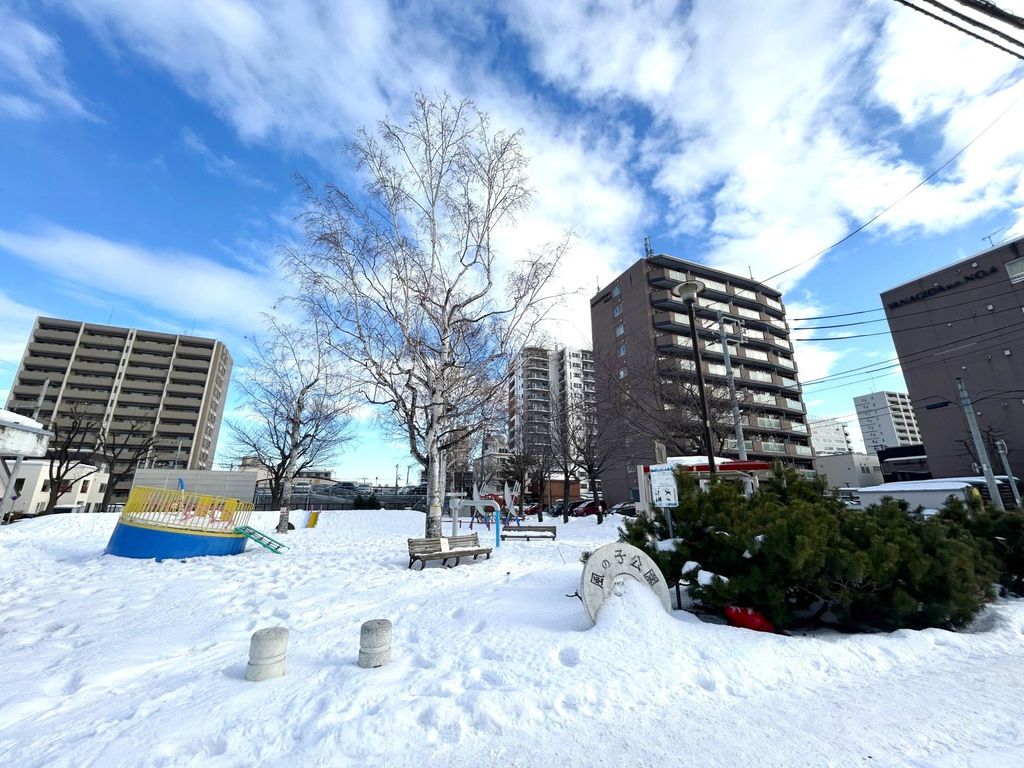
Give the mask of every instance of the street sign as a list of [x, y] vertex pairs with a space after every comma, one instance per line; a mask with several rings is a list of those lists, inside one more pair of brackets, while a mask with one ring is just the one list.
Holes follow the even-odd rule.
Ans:
[[656, 464], [649, 467], [652, 501], [654, 505], [660, 508], [674, 508], [679, 504], [676, 484], [674, 473], [674, 465], [668, 464]]

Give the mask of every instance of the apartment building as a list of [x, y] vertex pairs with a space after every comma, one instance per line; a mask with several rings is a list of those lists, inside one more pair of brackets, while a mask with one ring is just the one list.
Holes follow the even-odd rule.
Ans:
[[853, 449], [848, 428], [844, 422], [834, 418], [809, 420], [808, 425], [812, 447], [816, 455], [834, 455], [851, 453]]
[[[212, 339], [155, 332], [39, 316], [36, 321], [7, 401], [7, 410], [31, 415], [42, 395], [39, 420], [48, 424], [56, 417], [67, 416], [72, 406], [88, 412], [98, 423], [83, 447], [91, 448], [102, 434], [121, 438], [124, 445], [140, 444], [150, 435], [157, 441], [141, 460], [146, 466], [191, 469], [210, 469], [214, 459], [233, 361], [224, 343]], [[124, 501], [131, 484], [130, 476], [115, 488], [114, 501]]]
[[541, 455], [551, 448], [552, 426], [561, 413], [568, 413], [573, 423], [570, 428], [580, 429], [582, 419], [592, 416], [596, 395], [594, 358], [591, 350], [566, 347], [560, 348], [526, 347], [520, 355], [509, 384], [508, 430], [510, 450]]
[[[645, 399], [659, 409], [647, 430], [632, 422], [619, 420], [621, 435], [612, 465], [601, 478], [610, 504], [636, 497], [636, 466], [655, 462], [655, 431], [672, 456], [688, 450], [670, 425], [680, 423], [679, 406], [672, 396], [687, 389], [695, 371], [687, 307], [670, 289], [691, 278], [705, 285], [696, 302], [697, 330], [704, 374], [718, 437], [717, 456], [738, 457], [738, 449], [728, 397], [725, 355], [728, 351], [739, 400], [746, 453], [751, 460], [779, 461], [811, 474], [813, 454], [785, 311], [780, 292], [751, 279], [659, 253], [639, 259], [590, 300], [594, 356], [598, 374], [598, 417], [602, 423], [616, 423], [623, 400]], [[698, 412], [695, 406], [685, 408], [684, 420]], [[721, 327], [725, 326], [726, 346], [722, 346]]]
[[978, 461], [960, 403], [956, 379], [960, 379], [967, 392], [992, 463], [998, 474], [1002, 470], [993, 445], [998, 440], [1005, 441], [1011, 467], [1018, 475], [1024, 451], [1024, 312], [1024, 237], [975, 254], [881, 293], [881, 298], [909, 394], [931, 472], [935, 478], [975, 475]]
[[921, 435], [909, 395], [905, 393], [887, 391], [868, 394], [855, 397], [854, 402], [857, 415], [867, 452], [875, 454], [881, 449], [907, 446], [921, 443]]

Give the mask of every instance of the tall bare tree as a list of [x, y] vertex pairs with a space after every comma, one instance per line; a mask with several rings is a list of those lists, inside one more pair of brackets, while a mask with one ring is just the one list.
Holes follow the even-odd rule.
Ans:
[[598, 483], [603, 473], [612, 463], [622, 433], [618, 419], [599, 420], [597, 416], [596, 403], [590, 402], [582, 395], [576, 394], [570, 401], [570, 407], [573, 413], [573, 420], [576, 425], [571, 434], [574, 452], [577, 458], [578, 467], [586, 474], [598, 506], [598, 524], [602, 524], [604, 520], [599, 487]]
[[267, 473], [272, 504], [276, 507], [290, 506], [292, 485], [298, 473], [332, 459], [350, 438], [351, 415], [356, 403], [339, 359], [323, 344], [317, 327], [296, 327], [268, 315], [265, 335], [252, 340], [253, 350], [248, 364], [238, 380], [242, 393], [242, 405], [246, 416], [228, 422], [238, 460], [248, 458]]
[[425, 535], [440, 536], [447, 448], [494, 423], [513, 360], [544, 315], [551, 277], [566, 242], [523, 255], [518, 260], [501, 262], [494, 240], [497, 228], [511, 225], [530, 200], [521, 135], [494, 129], [473, 103], [444, 96], [434, 101], [419, 93], [407, 124], [382, 119], [374, 133], [363, 129], [348, 150], [367, 179], [359, 197], [328, 184], [319, 194], [303, 181], [309, 208], [300, 219], [305, 233], [305, 246], [286, 251], [283, 265], [300, 288], [299, 296], [309, 315], [322, 321], [328, 330], [326, 341], [360, 370], [366, 399], [385, 407], [392, 426], [403, 434], [412, 456], [427, 469], [428, 495]]
[[48, 491], [46, 505], [42, 514], [52, 514], [61, 494], [66, 493], [72, 483], [82, 480], [95, 473], [101, 460], [96, 451], [97, 434], [101, 424], [101, 412], [85, 404], [73, 401], [52, 420], [50, 428], [53, 433], [46, 456], [49, 461], [47, 469]]
[[563, 480], [562, 491], [562, 513], [563, 523], [567, 523], [569, 518], [569, 503], [571, 479], [578, 465], [573, 431], [576, 426], [574, 419], [575, 414], [570, 402], [564, 401], [552, 404], [552, 414], [550, 443], [553, 465], [562, 475]]
[[140, 464], [154, 451], [162, 447], [160, 440], [154, 432], [153, 423], [146, 420], [130, 418], [120, 423], [116, 422], [100, 435], [96, 449], [98, 454], [106, 465], [109, 475], [99, 509], [103, 512], [107, 511], [116, 487], [120, 483], [132, 477]]

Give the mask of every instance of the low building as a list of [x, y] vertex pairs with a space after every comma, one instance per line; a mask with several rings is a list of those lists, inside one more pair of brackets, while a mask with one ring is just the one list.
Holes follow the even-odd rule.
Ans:
[[922, 443], [908, 446], [880, 449], [877, 454], [885, 483], [906, 481], [927, 480], [933, 478], [928, 462], [928, 458]]
[[[82, 464], [71, 470], [64, 484], [64, 488], [57, 500], [57, 507], [62, 511], [93, 512], [99, 509], [110, 475], [103, 469], [98, 470], [95, 466]], [[12, 509], [13, 515], [35, 515], [44, 511], [48, 502], [50, 489], [49, 472], [50, 461], [45, 459], [28, 459], [23, 461], [12, 491], [15, 498]], [[6, 495], [7, 478], [0, 475], [0, 487]]]
[[874, 455], [852, 452], [844, 454], [820, 455], [815, 457], [813, 462], [815, 471], [825, 477], [827, 483], [830, 488], [842, 488], [846, 487], [857, 488], [879, 485], [884, 482], [878, 457]]
[[140, 469], [135, 472], [132, 487], [152, 487], [168, 489], [178, 489], [183, 485], [186, 492], [240, 499], [247, 502], [252, 501], [254, 497], [257, 478], [257, 473], [252, 471], [159, 469]]
[[809, 430], [811, 445], [816, 455], [829, 455], [853, 453], [853, 448], [848, 429], [846, 423], [836, 418], [826, 418], [822, 419], [809, 420], [807, 424]]

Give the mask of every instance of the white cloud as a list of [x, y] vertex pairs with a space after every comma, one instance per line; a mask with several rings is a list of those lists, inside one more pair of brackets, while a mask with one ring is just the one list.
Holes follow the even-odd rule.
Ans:
[[0, 229], [0, 250], [30, 262], [42, 270], [77, 284], [82, 291], [123, 297], [129, 300], [135, 312], [158, 311], [163, 316], [246, 332], [263, 326], [259, 314], [269, 309], [283, 292], [281, 283], [271, 270], [258, 273], [236, 269], [202, 257], [177, 251], [156, 251], [132, 244], [112, 241], [86, 233], [57, 227], [50, 227], [32, 235]]
[[64, 57], [59, 41], [30, 22], [15, 15], [12, 9], [0, 6], [0, 94], [0, 114], [19, 119], [38, 119], [51, 109], [82, 117], [91, 117], [88, 111], [72, 93], [64, 71]]
[[249, 173], [243, 166], [231, 158], [217, 153], [210, 149], [200, 136], [187, 127], [182, 130], [182, 140], [185, 147], [191, 152], [204, 160], [206, 170], [213, 175], [230, 178], [246, 186], [263, 189], [272, 189], [270, 185]]
[[19, 364], [36, 317], [45, 313], [16, 301], [0, 290], [0, 370], [7, 369], [12, 375]]

